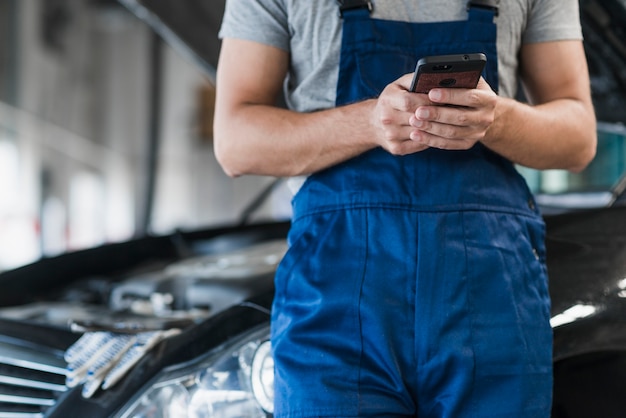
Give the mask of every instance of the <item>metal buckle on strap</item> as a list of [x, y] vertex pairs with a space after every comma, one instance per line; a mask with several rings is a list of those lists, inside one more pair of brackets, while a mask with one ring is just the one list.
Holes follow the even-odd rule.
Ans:
[[367, 8], [370, 13], [371, 13], [373, 9], [373, 5], [371, 0], [337, 0], [340, 6], [340, 14], [342, 18], [344, 11], [349, 10], [360, 8]]
[[471, 7], [475, 7], [494, 11], [496, 17], [499, 13], [499, 8], [500, 0], [472, 0], [467, 2], [467, 10], [469, 11]]

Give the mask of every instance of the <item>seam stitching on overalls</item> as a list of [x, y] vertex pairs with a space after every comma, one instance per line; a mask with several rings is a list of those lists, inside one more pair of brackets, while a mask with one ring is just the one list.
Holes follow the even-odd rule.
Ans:
[[318, 206], [310, 210], [305, 211], [299, 210], [292, 220], [297, 221], [298, 219], [319, 214], [339, 211], [352, 210], [375, 209], [399, 210], [420, 213], [429, 213], [480, 212], [490, 212], [517, 215], [535, 219], [537, 214], [526, 209], [521, 209], [510, 207], [471, 204], [467, 205], [448, 205], [439, 207], [437, 206], [413, 206], [409, 204], [366, 203], [355, 203], [351, 204], [340, 204], [334, 205]]

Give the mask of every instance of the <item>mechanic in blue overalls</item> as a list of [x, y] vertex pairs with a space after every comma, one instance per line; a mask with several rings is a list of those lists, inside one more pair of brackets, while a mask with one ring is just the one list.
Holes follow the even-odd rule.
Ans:
[[[514, 163], [536, 168], [582, 169], [595, 154], [595, 123], [575, 1], [427, 1], [392, 0], [362, 1], [228, 0], [221, 36], [224, 40], [218, 69], [215, 141], [216, 155], [228, 175], [256, 174], [292, 177], [295, 192], [288, 252], [277, 273], [271, 336], [275, 360], [275, 417], [549, 417], [551, 405], [551, 335], [542, 220], [525, 183], [514, 168]], [[427, 95], [408, 92], [416, 60], [427, 55], [478, 53], [487, 55], [487, 67], [477, 89], [433, 89]], [[515, 102], [512, 75], [520, 72], [530, 104]], [[327, 103], [324, 85], [335, 83], [335, 103]], [[274, 105], [284, 85], [289, 111]], [[500, 32], [508, 43], [501, 47]]]

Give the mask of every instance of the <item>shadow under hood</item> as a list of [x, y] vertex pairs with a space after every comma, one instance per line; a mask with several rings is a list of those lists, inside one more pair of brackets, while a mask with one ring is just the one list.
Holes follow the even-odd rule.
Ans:
[[218, 38], [218, 34], [224, 12], [226, 0], [119, 0], [120, 3], [126, 7], [139, 18], [146, 23], [171, 46], [189, 57], [213, 80], [215, 75], [221, 42]]

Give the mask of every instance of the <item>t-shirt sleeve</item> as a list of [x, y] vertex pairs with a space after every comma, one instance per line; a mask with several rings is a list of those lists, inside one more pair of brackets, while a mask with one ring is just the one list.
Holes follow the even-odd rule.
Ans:
[[536, 0], [531, 2], [532, 6], [523, 39], [523, 43], [531, 43], [566, 40], [581, 40], [583, 36], [580, 22], [579, 7], [578, 1], [574, 0]]
[[283, 1], [279, 0], [227, 0], [224, 15], [219, 33], [219, 39], [234, 38], [258, 42], [289, 51], [289, 28], [286, 8]]

